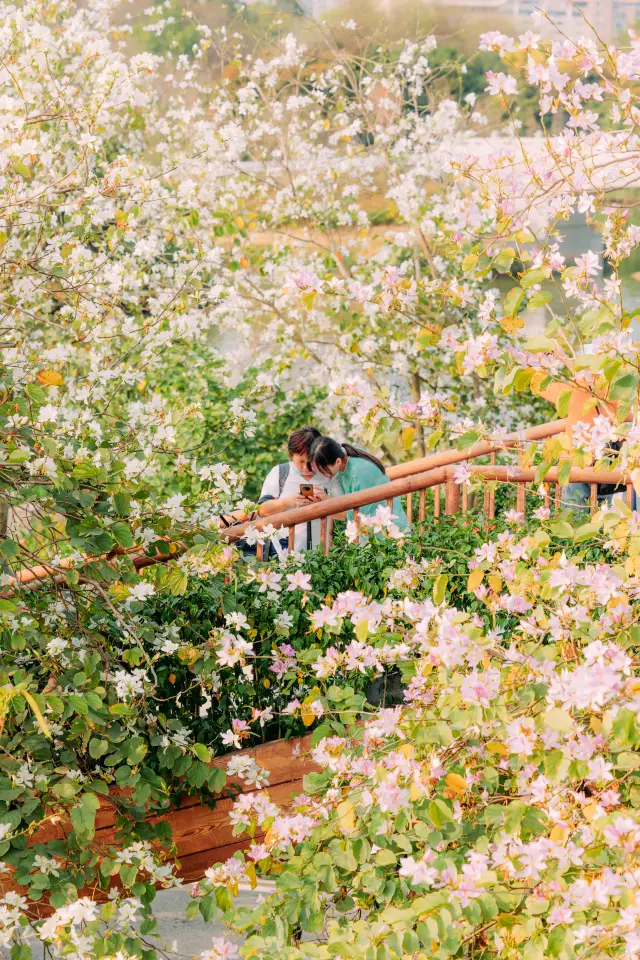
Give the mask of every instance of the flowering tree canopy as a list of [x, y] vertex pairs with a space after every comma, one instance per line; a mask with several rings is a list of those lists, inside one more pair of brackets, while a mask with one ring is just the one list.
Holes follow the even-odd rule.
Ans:
[[[508, 115], [520, 81], [540, 88], [540, 137], [523, 141], [516, 126], [485, 154], [475, 148], [484, 124], [474, 102], [453, 101], [428, 62], [435, 40], [345, 51], [329, 34], [323, 59], [289, 38], [267, 56], [247, 58], [208, 87], [196, 68], [210, 37], [201, 29], [194, 50], [169, 66], [147, 53], [131, 57], [110, 26], [111, 4], [40, 3], [1, 4], [0, 111], [0, 305], [2, 321], [2, 496], [8, 508], [2, 555], [0, 702], [0, 853], [8, 876], [0, 909], [0, 941], [28, 960], [31, 934], [63, 956], [152, 958], [154, 886], [176, 882], [165, 857], [172, 839], [165, 823], [148, 821], [187, 791], [213, 803], [227, 780], [212, 752], [242, 745], [280, 720], [311, 729], [315, 771], [291, 810], [278, 807], [263, 789], [269, 776], [256, 763], [235, 755], [226, 770], [257, 790], [239, 799], [231, 816], [248, 849], [208, 869], [189, 909], [209, 919], [220, 911], [248, 958], [394, 958], [639, 956], [638, 886], [637, 518], [626, 504], [606, 505], [587, 521], [541, 506], [524, 531], [495, 530], [476, 546], [477, 529], [455, 528], [465, 551], [446, 541], [455, 527], [439, 526], [437, 549], [401, 533], [383, 508], [365, 542], [361, 525], [348, 525], [343, 574], [322, 556], [290, 557], [281, 565], [243, 564], [217, 537], [220, 511], [236, 502], [243, 477], [210, 457], [196, 430], [203, 399], [163, 387], [163, 372], [187, 345], [236, 334], [241, 365], [257, 344], [266, 370], [228, 408], [226, 431], [252, 433], [256, 403], [300, 360], [335, 391], [362, 435], [400, 451], [433, 447], [452, 434], [463, 447], [512, 424], [503, 399], [549, 397], [572, 429], [526, 453], [541, 484], [554, 463], [564, 487], [572, 465], [612, 465], [639, 477], [638, 360], [619, 272], [639, 240], [629, 193], [637, 165], [637, 38], [625, 50], [488, 33], [481, 44], [505, 57], [505, 69], [487, 76], [487, 91]], [[562, 222], [579, 210], [603, 232], [607, 279], [593, 253], [566, 263], [559, 244]], [[232, 905], [239, 881], [275, 877], [276, 894], [252, 909]], [[397, 705], [377, 707], [368, 685], [393, 673], [403, 687]], [[107, 850], [94, 842], [100, 802], [115, 809], [116, 835]], [[545, 335], [522, 339], [523, 314], [542, 307], [549, 314]], [[235, 944], [218, 938], [207, 960], [235, 956]]]

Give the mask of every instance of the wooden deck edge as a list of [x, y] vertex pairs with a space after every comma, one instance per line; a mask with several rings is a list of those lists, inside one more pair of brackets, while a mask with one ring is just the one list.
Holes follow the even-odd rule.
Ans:
[[[249, 845], [249, 837], [233, 837], [233, 827], [228, 816], [235, 798], [222, 795], [213, 808], [193, 797], [161, 814], [150, 814], [145, 821], [151, 823], [167, 822], [171, 825], [176, 854], [171, 856], [163, 847], [158, 850], [166, 862], [179, 864], [176, 873], [178, 878], [189, 882], [201, 879], [207, 868]], [[252, 755], [256, 761], [270, 770], [269, 784], [264, 788], [275, 803], [286, 808], [296, 794], [302, 792], [303, 776], [318, 767], [304, 754], [310, 745], [310, 736], [284, 741], [276, 741], [237, 752]], [[97, 814], [101, 821], [96, 830], [94, 842], [96, 849], [108, 847], [115, 833], [115, 814], [109, 802], [105, 800]], [[46, 824], [31, 836], [30, 845], [36, 845], [65, 835], [70, 829], [70, 823], [62, 822], [56, 825]], [[27, 896], [27, 888], [16, 884], [10, 872], [0, 878], [0, 897], [11, 891]], [[90, 897], [100, 902], [107, 898], [108, 892], [85, 887], [77, 895]], [[53, 908], [44, 900], [31, 903], [33, 912], [40, 917], [49, 915]], [[234, 753], [213, 760], [211, 765], [224, 766]], [[256, 788], [244, 788], [236, 794], [257, 792]], [[117, 886], [117, 879], [111, 886]]]

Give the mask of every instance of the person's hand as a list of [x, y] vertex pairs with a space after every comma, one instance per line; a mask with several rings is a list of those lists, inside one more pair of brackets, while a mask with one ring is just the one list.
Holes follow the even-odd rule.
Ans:
[[298, 494], [279, 499], [284, 510], [288, 510], [310, 505], [314, 501], [299, 494]]
[[314, 487], [314, 502], [320, 502], [325, 500], [330, 499], [330, 495], [322, 488], [318, 487]]

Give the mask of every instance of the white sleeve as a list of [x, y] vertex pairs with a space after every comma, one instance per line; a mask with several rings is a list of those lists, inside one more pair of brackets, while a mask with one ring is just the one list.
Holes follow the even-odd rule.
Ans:
[[268, 473], [264, 481], [260, 495], [260, 499], [261, 501], [264, 497], [278, 499], [279, 497], [279, 468], [276, 466]]

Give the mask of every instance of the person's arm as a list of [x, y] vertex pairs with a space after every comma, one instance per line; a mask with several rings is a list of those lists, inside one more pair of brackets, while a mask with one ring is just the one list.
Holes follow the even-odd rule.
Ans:
[[258, 503], [258, 513], [260, 517], [268, 517], [297, 507], [308, 506], [312, 501], [296, 494], [283, 497], [279, 497], [279, 467], [274, 467], [265, 478]]
[[577, 422], [590, 423], [598, 416], [598, 406], [591, 406], [585, 410], [586, 403], [591, 400], [593, 395], [583, 390], [554, 380], [548, 387], [540, 391], [540, 396], [555, 406], [561, 394], [567, 390], [571, 390], [571, 394], [568, 407], [566, 432], [571, 436], [573, 427]]
[[[618, 402], [599, 397], [589, 390], [557, 381], [553, 381], [538, 394], [555, 406], [562, 392], [571, 391], [567, 414], [567, 424], [566, 431], [571, 439], [573, 427], [577, 422], [592, 423], [598, 416], [603, 414], [613, 419], [619, 407]], [[581, 374], [575, 368], [572, 360], [566, 356], [563, 350], [559, 346], [555, 354], [576, 378], [579, 384]], [[595, 398], [597, 403], [592, 403]]]
[[314, 501], [298, 494], [279, 498], [271, 498], [260, 504], [258, 509], [260, 517], [266, 517], [295, 508], [311, 505]]

